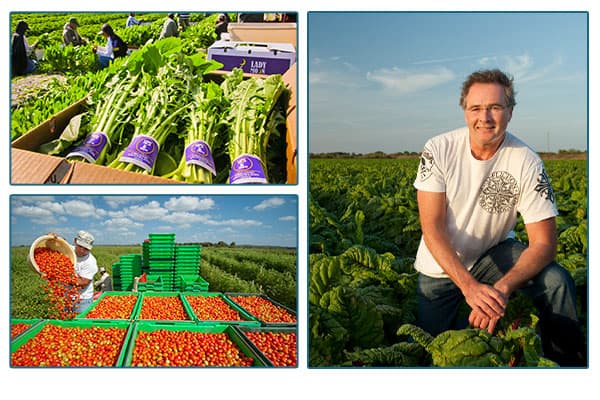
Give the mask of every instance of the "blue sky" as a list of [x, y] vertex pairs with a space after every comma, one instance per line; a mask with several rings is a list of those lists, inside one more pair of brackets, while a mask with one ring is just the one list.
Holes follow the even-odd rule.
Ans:
[[563, 149], [587, 150], [587, 13], [561, 13], [499, 12], [481, 13], [461, 12], [313, 12], [308, 14], [309, 150], [314, 153], [337, 151], [362, 153], [373, 152], [421, 151], [426, 138], [465, 125], [462, 109], [458, 105], [461, 84], [468, 74], [481, 68], [499, 68], [514, 76], [517, 103], [508, 129], [524, 140], [537, 151], [555, 151]]
[[96, 244], [140, 244], [152, 233], [176, 233], [176, 242], [217, 242], [222, 241], [227, 243], [297, 247], [298, 204], [296, 196], [288, 195], [269, 196], [253, 195], [214, 195], [210, 196], [170, 195], [138, 196], [115, 195], [109, 196], [82, 195], [76, 196], [66, 195], [46, 196], [11, 196], [11, 245], [30, 245], [36, 238], [49, 232], [56, 232], [70, 242], [79, 229], [87, 230], [95, 236]]

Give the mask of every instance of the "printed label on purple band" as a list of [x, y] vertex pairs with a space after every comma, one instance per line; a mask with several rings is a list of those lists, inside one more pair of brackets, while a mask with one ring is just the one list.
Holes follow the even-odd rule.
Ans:
[[120, 161], [133, 164], [149, 172], [151, 172], [158, 155], [159, 149], [159, 144], [154, 138], [144, 135], [137, 135], [132, 140], [130, 144], [128, 145], [120, 159]]
[[243, 154], [235, 159], [232, 164], [229, 180], [231, 184], [258, 183], [268, 183], [263, 169], [262, 162], [259, 158], [253, 155]]
[[108, 138], [106, 134], [102, 132], [94, 132], [87, 136], [83, 142], [66, 156], [66, 158], [77, 157], [82, 157], [87, 161], [91, 163], [96, 163], [101, 153], [107, 144], [108, 142]]
[[188, 145], [185, 150], [186, 164], [192, 164], [197, 165], [207, 170], [216, 176], [216, 169], [211, 150], [210, 146], [206, 142], [199, 140]]

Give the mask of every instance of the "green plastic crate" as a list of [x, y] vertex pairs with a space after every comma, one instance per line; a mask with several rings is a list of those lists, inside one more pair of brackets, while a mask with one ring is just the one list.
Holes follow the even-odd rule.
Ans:
[[209, 292], [209, 283], [198, 275], [182, 274], [176, 275], [175, 287], [179, 289], [179, 291], [184, 292]]
[[[114, 366], [118, 367], [122, 366], [125, 358], [128, 345], [132, 331], [132, 324], [130, 321], [116, 320], [43, 320], [37, 324], [26, 332], [26, 334], [20, 336], [11, 342], [11, 353], [16, 351], [28, 341], [34, 337], [47, 325], [51, 324], [63, 328], [90, 328], [94, 327], [109, 328], [119, 328], [126, 329], [126, 333], [116, 362]], [[14, 367], [17, 368], [30, 368], [28, 367]]]
[[[197, 324], [202, 325], [214, 324], [235, 325], [239, 325], [257, 327], [261, 327], [261, 322], [253, 316], [219, 292], [201, 293], [197, 293], [183, 292], [182, 297], [190, 309]], [[227, 305], [238, 313], [243, 320], [242, 321], [232, 320], [202, 320], [197, 316], [189, 302], [187, 301], [187, 297], [220, 297]]]
[[29, 325], [24, 331], [19, 334], [15, 336], [10, 338], [11, 341], [16, 339], [31, 329], [37, 324], [42, 322], [43, 320], [39, 318], [29, 319], [11, 318], [10, 322], [11, 326], [20, 323]]
[[146, 274], [146, 282], [138, 281], [138, 285], [137, 288], [138, 292], [153, 291], [164, 291], [164, 286], [162, 282], [162, 277], [159, 275]]
[[[108, 292], [103, 292], [86, 310], [79, 314], [75, 318], [76, 320], [83, 319], [88, 319], [87, 316], [105, 297], [112, 296], [130, 296], [132, 295], [138, 297], [134, 305], [131, 313], [129, 317], [124, 319], [118, 318], [114, 318], [110, 320], [124, 320], [131, 321], [136, 313], [138, 307], [140, 307], [141, 301], [141, 297], [139, 293], [128, 291], [112, 291]], [[93, 320], [97, 320], [99, 318], [93, 318]]]
[[[246, 293], [226, 292], [224, 295], [230, 300], [251, 315], [257, 320], [261, 322], [262, 326], [271, 327], [294, 327], [297, 325], [297, 319], [296, 312], [288, 307], [274, 300], [263, 294], [251, 293]], [[289, 313], [295, 317], [296, 323], [284, 322], [279, 323], [269, 322], [263, 320], [258, 317], [253, 315], [250, 311], [246, 309], [241, 305], [237, 303], [231, 298], [235, 296], [246, 296], [244, 297], [255, 296], [260, 297], [270, 302], [275, 305], [284, 309]]]
[[[234, 329], [250, 347], [252, 347], [259, 356], [265, 365], [275, 367], [273, 363], [266, 354], [265, 354], [252, 342], [250, 338], [245, 335], [245, 333], [250, 332], [262, 332], [285, 333], [295, 333], [297, 337], [297, 327], [257, 327], [237, 325], [233, 327]], [[278, 368], [297, 368], [297, 358], [295, 366], [278, 366]], [[296, 354], [298, 354], [298, 342], [296, 348]]]
[[[251, 357], [254, 361], [253, 366], [260, 367], [267, 367], [262, 357], [240, 336], [239, 332], [235, 331], [232, 326], [215, 324], [211, 325], [184, 325], [165, 322], [140, 321], [133, 324], [132, 334], [129, 341], [124, 361], [124, 366], [131, 366], [132, 357], [135, 346], [135, 342], [140, 332], [151, 332], [162, 329], [170, 331], [185, 331], [205, 333], [226, 333], [230, 339], [247, 357]], [[215, 368], [224, 368], [222, 367], [212, 367]]]

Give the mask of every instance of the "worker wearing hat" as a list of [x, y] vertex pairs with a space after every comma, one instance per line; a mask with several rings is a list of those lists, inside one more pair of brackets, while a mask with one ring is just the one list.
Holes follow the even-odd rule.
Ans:
[[70, 18], [68, 22], [64, 25], [63, 30], [63, 43], [65, 46], [69, 45], [78, 46], [87, 43], [85, 39], [81, 37], [77, 30], [79, 26], [79, 21], [75, 18]]
[[97, 288], [102, 292], [111, 291], [113, 290], [112, 279], [110, 275], [106, 270], [104, 267], [101, 267], [99, 271], [100, 277], [97, 281], [94, 282], [94, 287]]
[[[98, 270], [96, 258], [90, 253], [94, 243], [94, 238], [92, 234], [86, 231], [80, 230], [72, 241], [75, 243], [71, 246], [76, 256], [74, 268], [77, 281], [75, 285], [80, 295], [71, 298], [72, 302], [76, 303], [74, 307], [66, 307], [69, 311], [73, 311], [78, 314], [87, 309], [93, 301], [93, 279]], [[48, 236], [59, 237], [58, 233], [48, 232]]]
[[77, 287], [79, 291], [80, 298], [75, 310], [76, 313], [81, 313], [90, 306], [93, 300], [93, 279], [98, 270], [96, 258], [90, 253], [94, 243], [94, 238], [92, 234], [86, 231], [80, 230], [74, 240], [74, 249], [76, 256], [75, 271], [77, 278]]

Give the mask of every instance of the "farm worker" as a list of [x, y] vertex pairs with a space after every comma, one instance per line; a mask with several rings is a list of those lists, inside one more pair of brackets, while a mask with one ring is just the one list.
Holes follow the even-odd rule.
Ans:
[[[72, 246], [76, 256], [76, 260], [74, 268], [77, 279], [77, 286], [79, 293], [80, 300], [76, 307], [73, 311], [78, 314], [82, 312], [90, 306], [93, 300], [93, 279], [98, 270], [97, 262], [95, 257], [90, 253], [94, 243], [94, 238], [92, 234], [86, 231], [79, 230]], [[47, 234], [58, 238], [56, 233], [51, 232]]]
[[37, 68], [37, 62], [31, 58], [33, 50], [37, 44], [35, 43], [30, 47], [24, 33], [30, 28], [25, 21], [18, 21], [15, 31], [12, 38], [12, 51], [11, 55], [12, 69], [12, 76], [25, 75], [31, 73]]
[[222, 33], [227, 33], [228, 31], [228, 25], [227, 18], [225, 14], [220, 14], [217, 18], [216, 26], [215, 27], [215, 31], [217, 38], [217, 40], [222, 40]]
[[105, 47], [94, 45], [93, 51], [98, 55], [98, 59], [100, 64], [103, 68], [108, 66], [111, 61], [116, 58], [122, 57], [127, 55], [127, 44], [117, 35], [109, 24], [105, 23], [101, 28], [101, 30], [97, 33], [101, 35], [108, 41]]
[[170, 13], [164, 23], [163, 26], [162, 30], [160, 34], [159, 39], [161, 39], [169, 37], [177, 37], [178, 35], [178, 28], [177, 23], [174, 18], [174, 14]]
[[87, 40], [81, 37], [77, 30], [79, 26], [78, 20], [75, 18], [71, 18], [64, 26], [62, 36], [63, 34], [63, 45], [67, 46], [68, 45], [78, 46], [87, 43]]
[[76, 313], [80, 313], [87, 309], [91, 304], [93, 299], [93, 288], [92, 281], [98, 270], [97, 262], [95, 257], [90, 253], [94, 243], [94, 238], [92, 234], [86, 231], [80, 230], [74, 240], [74, 250], [76, 255], [75, 272], [77, 276], [77, 285], [79, 289], [80, 296], [80, 300], [75, 311]]
[[135, 25], [139, 25], [141, 23], [135, 18], [135, 14], [133, 13], [134, 12], [130, 13], [126, 21], [126, 27], [130, 27]]
[[113, 290], [112, 279], [104, 267], [101, 267], [99, 271], [100, 275], [100, 278], [96, 281], [94, 282], [94, 286], [95, 288], [99, 288], [100, 291], [104, 292]]
[[179, 29], [183, 32], [185, 31], [188, 26], [189, 28], [190, 22], [190, 14], [188, 13], [178, 13], [178, 19]]
[[[468, 320], [456, 321], [460, 304], [464, 298], [470, 309], [468, 324], [493, 333], [498, 320], [504, 315], [509, 297], [518, 290], [532, 298], [540, 313], [539, 325], [545, 356], [562, 365], [583, 366], [587, 363], [585, 340], [577, 316], [574, 283], [570, 274], [554, 260], [557, 243], [555, 218], [558, 213], [550, 181], [540, 157], [518, 138], [506, 130], [516, 104], [512, 78], [495, 69], [474, 72], [463, 83], [460, 103], [468, 126], [435, 137], [426, 142], [415, 181], [422, 235], [415, 262], [418, 273], [418, 301], [419, 325], [434, 335], [452, 328], [465, 328]], [[523, 217], [528, 238], [528, 246], [516, 240], [512, 231], [517, 221], [517, 213]]]

